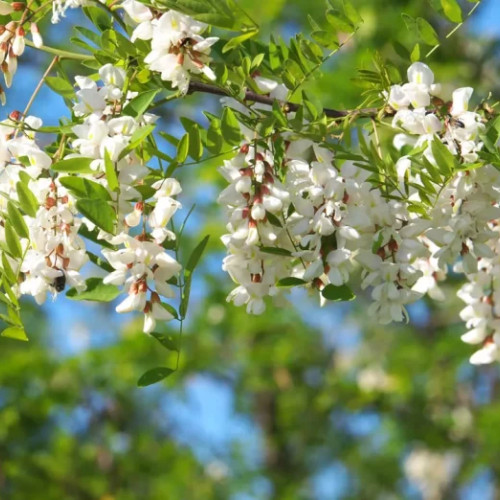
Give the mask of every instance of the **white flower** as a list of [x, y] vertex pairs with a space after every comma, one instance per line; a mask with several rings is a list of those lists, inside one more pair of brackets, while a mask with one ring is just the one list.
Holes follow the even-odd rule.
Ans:
[[407, 72], [409, 82], [415, 84], [421, 84], [430, 87], [434, 82], [434, 75], [432, 71], [429, 66], [424, 63], [420, 62], [414, 62], [409, 68]]

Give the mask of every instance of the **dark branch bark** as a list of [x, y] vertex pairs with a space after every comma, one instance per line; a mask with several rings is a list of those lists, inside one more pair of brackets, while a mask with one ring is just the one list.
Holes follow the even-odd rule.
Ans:
[[[374, 117], [379, 113], [380, 109], [378, 108], [367, 108], [347, 110], [339, 110], [324, 108], [323, 111], [328, 118], [342, 118], [351, 115], [355, 115], [363, 117]], [[274, 102], [278, 102], [286, 107], [286, 111], [296, 111], [299, 107], [299, 105], [295, 103], [279, 101], [267, 95], [258, 94], [247, 89], [244, 100], [265, 104], [272, 106]], [[227, 91], [216, 86], [194, 81], [190, 81], [188, 93], [200, 92], [223, 96], [227, 97], [230, 96]], [[387, 116], [388, 115], [393, 113], [386, 112]]]

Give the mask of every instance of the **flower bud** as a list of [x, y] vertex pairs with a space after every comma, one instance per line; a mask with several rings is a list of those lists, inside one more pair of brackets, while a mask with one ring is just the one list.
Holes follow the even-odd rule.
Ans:
[[31, 27], [30, 27], [32, 35], [33, 44], [34, 44], [36, 48], [40, 48], [43, 44], [43, 39], [41, 35], [38, 27], [36, 23], [31, 23]]
[[25, 38], [24, 40], [25, 33], [24, 29], [22, 27], [18, 27], [16, 31], [16, 35], [12, 44], [12, 50], [13, 54], [17, 56], [21, 56], [23, 54], [25, 47]]

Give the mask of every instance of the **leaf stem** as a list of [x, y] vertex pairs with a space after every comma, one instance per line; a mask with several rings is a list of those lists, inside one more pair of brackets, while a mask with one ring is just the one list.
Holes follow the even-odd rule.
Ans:
[[31, 40], [25, 39], [25, 43], [29, 46], [38, 50], [48, 53], [53, 54], [59, 57], [59, 59], [68, 59], [84, 61], [95, 59], [92, 55], [81, 54], [73, 52], [63, 50], [43, 45], [39, 47], [35, 46]]

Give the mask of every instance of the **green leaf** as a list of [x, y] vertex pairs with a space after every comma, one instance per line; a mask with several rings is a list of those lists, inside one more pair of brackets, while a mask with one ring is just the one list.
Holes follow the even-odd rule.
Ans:
[[87, 6], [82, 8], [85, 14], [97, 28], [101, 31], [105, 31], [113, 26], [112, 25], [111, 16], [109, 15], [100, 8], [92, 6]]
[[111, 196], [105, 187], [95, 182], [85, 178], [73, 176], [59, 178], [60, 183], [74, 194], [77, 198], [99, 199], [107, 201], [111, 201]]
[[15, 294], [14, 293], [11, 286], [8, 281], [6, 276], [4, 275], [2, 279], [2, 284], [3, 288], [6, 293], [7, 296], [11, 303], [9, 305], [13, 304], [17, 309], [19, 306], [19, 301]]
[[11, 222], [7, 220], [5, 223], [5, 237], [8, 251], [13, 257], [18, 258], [22, 258], [22, 248], [20, 243], [19, 238], [14, 229]]
[[262, 246], [264, 247], [260, 247], [260, 251], [266, 253], [275, 255], [288, 256], [292, 256], [291, 252], [288, 250], [280, 248]]
[[270, 212], [267, 211], [266, 214], [267, 219], [273, 226], [278, 227], [283, 227], [283, 226], [279, 218], [275, 215]]
[[349, 19], [354, 26], [356, 26], [363, 23], [363, 20], [359, 14], [358, 9], [355, 8], [349, 0], [344, 0], [343, 2], [344, 6], [344, 10], [345, 14]]
[[226, 142], [231, 145], [236, 145], [240, 143], [241, 139], [241, 132], [239, 123], [232, 109], [228, 107], [225, 107], [222, 115], [221, 124], [221, 129], [223, 137]]
[[202, 156], [203, 152], [203, 147], [201, 141], [200, 131], [199, 126], [196, 124], [190, 127], [189, 134], [189, 145], [188, 149], [189, 153], [189, 156], [195, 160], [199, 160]]
[[191, 286], [192, 278], [192, 273], [186, 273], [186, 277], [183, 289], [182, 288], [181, 301], [179, 311], [181, 318], [184, 319], [186, 315], [189, 303]]
[[81, 157], [72, 157], [74, 158], [64, 159], [59, 161], [55, 163], [51, 166], [51, 169], [57, 172], [78, 173], [92, 173], [93, 171], [90, 167], [91, 162], [95, 160], [91, 158]]
[[350, 20], [342, 13], [338, 10], [333, 8], [326, 11], [326, 19], [333, 29], [337, 32], [351, 33], [353, 30], [353, 26]]
[[122, 114], [134, 117], [135, 118], [139, 117], [146, 112], [153, 101], [155, 97], [161, 90], [152, 90], [146, 91], [133, 98], [125, 107], [122, 112]]
[[178, 163], [184, 163], [188, 155], [189, 149], [189, 133], [186, 133], [181, 139], [178, 144], [177, 148], [176, 159]]
[[117, 286], [108, 284], [102, 284], [102, 278], [93, 277], [86, 280], [87, 289], [79, 293], [73, 288], [67, 291], [66, 296], [72, 300], [78, 301], [87, 300], [85, 301], [110, 302], [119, 296], [121, 292]]
[[147, 371], [140, 377], [137, 383], [138, 387], [143, 387], [154, 384], [164, 379], [176, 371], [166, 367], [158, 367]]
[[421, 58], [420, 53], [420, 44], [416, 43], [411, 53], [410, 58], [412, 62], [416, 62], [420, 61]]
[[338, 41], [337, 35], [333, 32], [328, 31], [324, 30], [319, 30], [311, 32], [311, 37], [319, 44], [325, 47], [330, 49], [334, 49], [339, 46]]
[[5, 278], [11, 283], [16, 283], [17, 281], [17, 276], [10, 264], [6, 254], [2, 251], [1, 258], [2, 264], [2, 268]]
[[433, 46], [438, 44], [439, 40], [436, 32], [432, 26], [423, 18], [419, 17], [416, 21], [417, 25], [417, 29], [421, 40], [427, 44]]
[[75, 95], [75, 90], [71, 83], [65, 79], [60, 77], [55, 77], [47, 76], [45, 79], [45, 83], [55, 92], [60, 95], [66, 98], [71, 98]]
[[108, 233], [114, 234], [115, 228], [116, 214], [112, 207], [105, 201], [101, 199], [94, 200], [92, 199], [81, 199], [77, 201], [76, 206], [79, 211], [93, 223]]
[[277, 282], [277, 286], [280, 287], [291, 287], [298, 286], [306, 284], [306, 281], [303, 280], [299, 278], [293, 277], [288, 277], [282, 279]]
[[27, 341], [29, 340], [24, 329], [24, 328], [16, 326], [9, 326], [0, 333], [0, 336], [4, 337], [23, 341]]
[[355, 295], [350, 288], [346, 285], [336, 286], [332, 284], [328, 284], [321, 292], [322, 296], [328, 300], [333, 301], [351, 301], [355, 299]]
[[210, 123], [207, 133], [206, 140], [206, 147], [210, 153], [214, 154], [218, 154], [221, 150], [223, 142], [222, 134], [221, 129], [221, 124], [220, 120], [213, 119]]
[[111, 159], [110, 155], [107, 149], [105, 151], [105, 170], [109, 188], [113, 191], [119, 191], [119, 184], [117, 175], [115, 170], [115, 166]]
[[455, 166], [456, 161], [454, 156], [448, 149], [439, 139], [435, 137], [431, 143], [431, 150], [434, 157], [436, 161], [437, 165], [442, 172], [449, 176], [453, 173]]
[[281, 68], [281, 64], [280, 51], [278, 46], [275, 42], [273, 37], [272, 35], [270, 39], [269, 50], [269, 60], [271, 69], [273, 72], [278, 70]]
[[179, 350], [172, 336], [165, 334], [156, 332], [152, 332], [151, 335], [152, 336], [164, 347], [168, 350], [178, 352]]
[[13, 226], [19, 236], [23, 238], [29, 238], [29, 231], [27, 226], [21, 213], [17, 207], [9, 200], [7, 206], [7, 210], [9, 218], [9, 221]]
[[441, 0], [441, 5], [443, 9], [444, 13], [449, 20], [455, 23], [461, 23], [463, 20], [462, 11], [459, 4], [458, 4], [457, 0]]
[[226, 43], [222, 49], [222, 53], [225, 53], [235, 48], [246, 40], [247, 40], [255, 36], [258, 32], [257, 30], [251, 30], [231, 39]]
[[131, 135], [130, 141], [126, 148], [121, 152], [119, 156], [119, 161], [132, 151], [139, 147], [148, 136], [152, 133], [155, 128], [155, 124], [150, 124], [139, 128]]
[[207, 245], [210, 235], [206, 235], [195, 248], [192, 252], [189, 258], [185, 268], [186, 272], [190, 274], [194, 271]]

